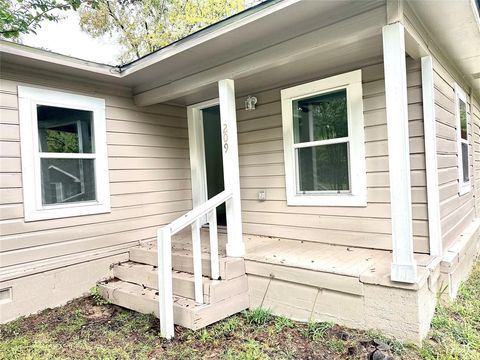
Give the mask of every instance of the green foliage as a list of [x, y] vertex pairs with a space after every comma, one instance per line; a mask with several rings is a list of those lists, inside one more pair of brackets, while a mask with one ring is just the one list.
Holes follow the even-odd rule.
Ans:
[[111, 303], [109, 300], [104, 298], [100, 293], [98, 287], [94, 286], [96, 287], [94, 287], [90, 289], [90, 293], [96, 305], [103, 306], [103, 305], [107, 305]]
[[260, 344], [256, 341], [249, 339], [241, 346], [240, 351], [236, 350], [229, 349], [225, 354], [225, 358], [228, 360], [266, 360], [270, 358], [263, 352]]
[[343, 352], [345, 349], [345, 345], [343, 341], [342, 340], [333, 338], [326, 341], [326, 345], [331, 351], [339, 353]]
[[210, 332], [206, 329], [202, 329], [197, 332], [197, 336], [198, 340], [204, 343], [211, 341], [213, 338]]
[[477, 263], [468, 281], [461, 286], [456, 300], [452, 302], [445, 299], [444, 297], [439, 299], [435, 314], [432, 320], [432, 330], [428, 339], [424, 341], [423, 347], [420, 351], [423, 359], [447, 359], [480, 360], [480, 263]]
[[[33, 34], [43, 20], [56, 21], [60, 19], [60, 12], [71, 9], [77, 10], [83, 0], [0, 0], [0, 36], [6, 38], [16, 39], [22, 34], [33, 32]], [[95, 6], [95, 1], [89, 0], [90, 6]]]
[[324, 338], [328, 330], [334, 327], [335, 325], [334, 323], [329, 321], [323, 322], [316, 322], [312, 320], [308, 322], [307, 327], [304, 332], [304, 335], [314, 340], [316, 340], [320, 338]]
[[282, 316], [279, 316], [275, 318], [275, 324], [274, 324], [276, 332], [280, 332], [285, 328], [293, 328], [295, 325], [293, 321], [286, 317]]
[[46, 134], [47, 147], [49, 152], [66, 153], [79, 153], [79, 147], [78, 136], [76, 133], [47, 129]]
[[270, 310], [261, 308], [255, 308], [257, 309], [246, 311], [244, 311], [244, 315], [247, 322], [247, 323], [257, 325], [263, 325], [270, 321], [272, 318], [272, 314]]
[[79, 8], [81, 29], [94, 37], [109, 35], [117, 38], [123, 48], [123, 52], [119, 60], [123, 63], [131, 61], [156, 50], [172, 42], [182, 38], [196, 31], [244, 9], [244, 0], [142, 0], [97, 0], [94, 6], [84, 2]]
[[59, 350], [59, 345], [54, 343], [45, 336], [32, 338], [27, 336], [18, 336], [4, 341], [0, 341], [0, 350], [1, 358], [5, 360], [12, 360], [23, 359], [27, 360], [42, 359], [47, 360], [52, 359], [60, 359], [57, 355]]
[[402, 342], [386, 336], [380, 332], [376, 331], [367, 331], [368, 335], [376, 341], [385, 344], [391, 349], [393, 353], [400, 356], [406, 353], [407, 347], [407, 345]]
[[241, 324], [240, 320], [236, 317], [231, 317], [220, 323], [215, 326], [214, 331], [215, 333], [220, 335], [231, 334], [238, 329], [241, 325]]

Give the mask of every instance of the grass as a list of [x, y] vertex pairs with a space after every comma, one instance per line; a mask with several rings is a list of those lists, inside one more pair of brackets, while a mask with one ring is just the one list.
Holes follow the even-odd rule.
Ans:
[[377, 332], [368, 332], [348, 329], [329, 322], [298, 323], [285, 317], [274, 316], [269, 309], [256, 309], [233, 316], [196, 332], [177, 326], [174, 341], [164, 341], [158, 335], [159, 323], [153, 316], [139, 314], [104, 302], [94, 289], [90, 297], [75, 300], [62, 307], [46, 310], [39, 314], [17, 320], [0, 326], [0, 358], [5, 360], [30, 359], [116, 359], [215, 359], [238, 360], [291, 359], [365, 359], [380, 344], [385, 353], [395, 359], [457, 360], [480, 360], [480, 261], [467, 282], [460, 289], [456, 302], [440, 301], [432, 322], [432, 330], [422, 346], [417, 347], [403, 343]]
[[439, 303], [432, 321], [432, 329], [428, 338], [424, 343], [420, 352], [423, 358], [430, 360], [439, 359], [480, 360], [480, 262], [477, 263], [468, 280], [460, 287], [456, 301], [450, 302], [440, 299]]

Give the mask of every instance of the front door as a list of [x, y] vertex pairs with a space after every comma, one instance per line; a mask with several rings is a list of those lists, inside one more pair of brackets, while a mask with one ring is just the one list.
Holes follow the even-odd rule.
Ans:
[[[203, 130], [204, 142], [204, 149], [207, 189], [207, 197], [210, 199], [224, 190], [223, 156], [222, 151], [221, 127], [220, 120], [220, 109], [218, 105], [202, 109]], [[217, 223], [220, 225], [226, 225], [226, 215], [225, 204], [223, 204], [217, 208]]]
[[[217, 101], [215, 100], [199, 104], [189, 107], [188, 112], [189, 139], [190, 147], [190, 156], [192, 172], [192, 195], [193, 205], [197, 206], [216, 195], [224, 190], [223, 158], [222, 151], [221, 126], [220, 119], [220, 109]], [[217, 223], [220, 225], [226, 225], [226, 214], [225, 203], [217, 208]]]

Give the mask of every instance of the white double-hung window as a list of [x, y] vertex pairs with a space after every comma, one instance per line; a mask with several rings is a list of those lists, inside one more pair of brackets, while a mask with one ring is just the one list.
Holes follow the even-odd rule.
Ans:
[[283, 132], [287, 203], [291, 205], [345, 206], [366, 206], [367, 199], [366, 190], [366, 181], [361, 70], [351, 72], [281, 90]]
[[21, 139], [23, 192], [24, 196], [24, 209], [25, 221], [31, 221], [110, 212], [110, 202], [106, 143], [105, 103], [103, 99], [37, 88], [18, 86]]
[[455, 99], [458, 140], [458, 158], [459, 164], [458, 168], [459, 172], [459, 193], [462, 195], [469, 192], [471, 188], [470, 182], [469, 159], [469, 150], [468, 127], [467, 97], [466, 93], [455, 83]]

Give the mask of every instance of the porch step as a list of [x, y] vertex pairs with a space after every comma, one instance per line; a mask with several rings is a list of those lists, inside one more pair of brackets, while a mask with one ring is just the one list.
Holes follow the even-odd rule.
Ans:
[[[232, 296], [247, 292], [248, 290], [247, 278], [244, 271], [240, 276], [226, 280], [212, 280], [207, 277], [203, 278], [204, 303], [215, 303], [228, 298]], [[152, 265], [142, 264], [130, 261], [125, 263], [118, 264], [114, 266], [113, 271], [114, 277], [120, 280], [141, 285], [153, 289], [158, 290], [158, 273], [157, 268]], [[194, 299], [194, 274], [177, 271], [173, 271], [173, 291], [174, 295], [181, 296], [190, 299]]]
[[[220, 257], [219, 261], [220, 265], [220, 279], [227, 280], [233, 279], [245, 274], [245, 264], [243, 258]], [[157, 266], [157, 250], [153, 247], [137, 247], [130, 249], [129, 257], [131, 261], [143, 264]], [[189, 273], [193, 273], [193, 258], [190, 252], [183, 250], [174, 250], [172, 252], [172, 266], [173, 270]], [[202, 276], [210, 276], [211, 272], [210, 255], [202, 252]]]
[[[178, 296], [174, 296], [174, 323], [195, 330], [197, 330], [241, 311], [249, 307], [249, 297], [247, 292], [229, 297], [214, 303], [200, 305], [196, 304], [193, 300]], [[158, 296], [156, 290], [132, 283], [114, 279], [99, 285], [100, 294], [114, 304], [131, 309], [135, 311], [147, 314], [153, 314], [158, 317]]]

